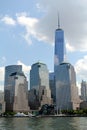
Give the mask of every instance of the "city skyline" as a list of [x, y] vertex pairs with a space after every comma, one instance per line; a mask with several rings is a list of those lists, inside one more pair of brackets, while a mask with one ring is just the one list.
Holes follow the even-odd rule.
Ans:
[[10, 65], [19, 64], [23, 65], [23, 69], [26, 75], [27, 74], [28, 74], [32, 64], [40, 60], [41, 61], [46, 64], [49, 70], [49, 71], [53, 71], [54, 67], [54, 53], [55, 31], [57, 28], [57, 14], [59, 10], [61, 27], [64, 31], [65, 33], [66, 49], [68, 61], [69, 62], [74, 65], [74, 66], [76, 70], [77, 80], [80, 84], [82, 79], [87, 80], [86, 76], [87, 76], [87, 45], [87, 40], [86, 36], [87, 32], [86, 26], [87, 28], [87, 20], [86, 16], [87, 12], [87, 2], [84, 0], [83, 1], [79, 0], [75, 2], [67, 0], [65, 4], [64, 0], [53, 2], [55, 1], [49, 0], [51, 1], [41, 0], [43, 1], [38, 0], [34, 1], [34, 0], [31, 1], [27, 0], [21, 0], [17, 1], [17, 0], [13, 1], [9, 0], [7, 2], [3, 0], [1, 4], [0, 5], [0, 39], [1, 43], [0, 52], [0, 89], [4, 88], [3, 84], [4, 78], [4, 67]]

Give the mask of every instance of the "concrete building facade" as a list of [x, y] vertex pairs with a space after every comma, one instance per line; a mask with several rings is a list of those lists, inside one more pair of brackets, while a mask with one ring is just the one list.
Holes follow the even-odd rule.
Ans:
[[5, 111], [5, 103], [4, 96], [4, 92], [0, 91], [0, 114], [4, 113]]
[[[22, 71], [22, 68], [20, 69], [21, 66], [17, 66], [16, 65], [17, 69], [13, 67], [15, 67], [15, 66], [11, 66], [11, 68], [10, 67], [6, 67], [5, 76], [5, 89], [4, 87], [5, 91], [5, 95], [6, 107], [6, 111], [13, 111], [20, 112], [29, 111], [28, 100], [28, 83], [24, 74]], [[9, 75], [7, 69], [9, 68]], [[13, 69], [13, 70], [10, 71], [10, 69]]]

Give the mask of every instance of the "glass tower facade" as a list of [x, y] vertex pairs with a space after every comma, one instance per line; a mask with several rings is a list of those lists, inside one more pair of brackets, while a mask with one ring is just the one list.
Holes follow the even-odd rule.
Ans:
[[22, 66], [20, 65], [9, 65], [11, 66], [6, 66], [5, 69], [5, 76], [4, 89], [6, 89], [8, 87], [9, 83], [9, 78], [11, 74], [17, 72], [21, 73], [22, 71]]
[[56, 86], [56, 104], [58, 109], [66, 110], [69, 109], [77, 109], [79, 106], [79, 101], [78, 90], [76, 84], [76, 75], [74, 69], [74, 67], [69, 63], [60, 63], [62, 64], [58, 65], [55, 76]]
[[30, 89], [35, 88], [35, 89], [39, 89], [39, 86], [44, 86], [48, 88], [49, 88], [49, 72], [47, 68], [46, 64], [45, 64], [38, 62], [34, 64], [33, 64], [30, 71]]
[[54, 71], [55, 71], [57, 66], [64, 61], [65, 54], [65, 50], [64, 37], [64, 31], [62, 29], [58, 28], [57, 30], [56, 28], [55, 35], [55, 49], [54, 54], [55, 52], [54, 57]]

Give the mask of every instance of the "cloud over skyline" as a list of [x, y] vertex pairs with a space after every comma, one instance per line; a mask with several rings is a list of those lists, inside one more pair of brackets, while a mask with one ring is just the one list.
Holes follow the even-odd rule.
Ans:
[[[53, 0], [44, 1], [38, 0], [37, 6], [41, 11], [41, 9], [46, 11], [45, 12], [42, 17], [38, 19], [38, 18], [33, 17], [29, 16], [27, 12], [22, 12], [15, 14], [16, 16], [16, 20], [9, 16], [8, 15], [3, 17], [2, 20], [6, 24], [12, 25], [16, 25], [17, 22], [20, 25], [25, 27], [26, 31], [24, 35], [25, 40], [30, 44], [32, 43], [31, 38], [32, 36], [37, 39], [49, 43], [53, 44], [54, 42], [54, 34], [55, 30], [57, 27], [57, 18], [58, 12], [59, 10], [60, 18], [60, 23], [61, 27], [65, 32], [65, 36], [66, 42], [68, 42], [69, 47], [67, 47], [68, 51], [72, 51], [71, 49], [72, 47], [74, 51], [87, 51], [87, 36], [86, 38], [87, 30], [87, 20], [86, 16], [87, 14], [87, 10], [85, 4], [87, 4], [87, 2], [84, 0], [84, 2], [83, 2], [80, 0], [76, 2], [74, 2], [67, 0], [66, 3], [67, 4], [64, 4], [64, 0], [59, 1], [53, 2]], [[50, 5], [49, 3], [50, 1]], [[84, 47], [83, 45], [84, 43]]]

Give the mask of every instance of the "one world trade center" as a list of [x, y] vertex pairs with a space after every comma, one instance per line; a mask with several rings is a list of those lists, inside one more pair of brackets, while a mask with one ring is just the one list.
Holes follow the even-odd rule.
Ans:
[[65, 50], [65, 46], [64, 35], [64, 31], [60, 28], [59, 17], [58, 20], [58, 27], [55, 32], [55, 44], [54, 57], [54, 73], [56, 71], [56, 67], [61, 63], [64, 61], [65, 61], [65, 55], [66, 57]]

